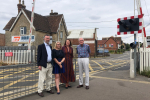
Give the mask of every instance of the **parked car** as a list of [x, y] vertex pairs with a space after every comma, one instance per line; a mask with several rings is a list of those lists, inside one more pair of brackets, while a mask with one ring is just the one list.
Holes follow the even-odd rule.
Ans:
[[106, 49], [104, 51], [104, 56], [110, 56], [109, 51], [110, 50]]
[[104, 49], [98, 49], [97, 52], [97, 56], [104, 56]]

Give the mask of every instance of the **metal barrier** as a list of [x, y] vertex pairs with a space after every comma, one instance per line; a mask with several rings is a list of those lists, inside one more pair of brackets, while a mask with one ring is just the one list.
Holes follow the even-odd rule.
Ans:
[[[31, 63], [31, 64], [18, 65], [4, 66], [0, 66], [0, 100], [10, 100], [25, 96], [30, 94], [35, 93], [37, 92], [38, 80], [39, 76], [39, 72], [38, 68], [35, 63]], [[76, 59], [74, 59], [73, 62], [74, 66], [74, 70], [75, 76], [76, 78]], [[54, 74], [53, 77], [51, 87], [54, 87], [55, 85]]]

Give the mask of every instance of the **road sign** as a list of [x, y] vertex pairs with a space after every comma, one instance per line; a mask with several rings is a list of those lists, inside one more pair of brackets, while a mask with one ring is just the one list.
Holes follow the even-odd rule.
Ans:
[[13, 53], [11, 52], [5, 52], [5, 56], [10, 57], [8, 56], [13, 56]]

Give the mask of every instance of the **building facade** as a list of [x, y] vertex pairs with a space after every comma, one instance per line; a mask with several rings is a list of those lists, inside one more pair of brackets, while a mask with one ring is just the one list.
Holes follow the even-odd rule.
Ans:
[[113, 39], [115, 38], [111, 37], [106, 40], [105, 39], [103, 40], [98, 40], [97, 45], [98, 49], [101, 48], [102, 48], [110, 50], [118, 50], [118, 43]]
[[[32, 41], [31, 45], [36, 47], [41, 44], [43, 43], [43, 39], [44, 35], [48, 34], [51, 36], [51, 40], [50, 43], [53, 48], [56, 41], [60, 41], [63, 45], [67, 37], [68, 33], [63, 14], [58, 14], [57, 12], [53, 12], [53, 10], [51, 10], [51, 12], [49, 15], [45, 16], [40, 15], [36, 13], [34, 13], [34, 15], [33, 28], [31, 41]], [[27, 10], [25, 5], [19, 2], [18, 7], [18, 13], [17, 17], [12, 17], [11, 19], [4, 28], [5, 32], [5, 42], [6, 46], [27, 46], [28, 44], [29, 39], [29, 35], [31, 15], [31, 11]]]
[[5, 34], [0, 33], [0, 46], [5, 46]]
[[79, 46], [79, 40], [77, 40], [81, 37], [84, 38], [84, 43], [89, 45], [90, 46], [90, 50], [91, 50], [90, 56], [95, 56], [96, 55], [97, 47], [97, 33], [96, 29], [75, 29], [73, 30], [68, 30], [69, 36], [68, 35], [67, 39], [71, 40], [73, 49], [74, 55], [76, 55], [76, 49], [78, 44]]

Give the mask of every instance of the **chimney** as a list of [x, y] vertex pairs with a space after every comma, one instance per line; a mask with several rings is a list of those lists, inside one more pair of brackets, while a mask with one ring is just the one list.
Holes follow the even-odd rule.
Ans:
[[58, 15], [58, 12], [53, 12], [53, 10], [51, 10], [50, 16], [53, 15]]
[[21, 9], [25, 9], [26, 7], [24, 4], [24, 0], [22, 2], [22, 3], [21, 5], [21, 0], [19, 0], [19, 4], [17, 5], [18, 7], [18, 15], [19, 13], [21, 10]]

